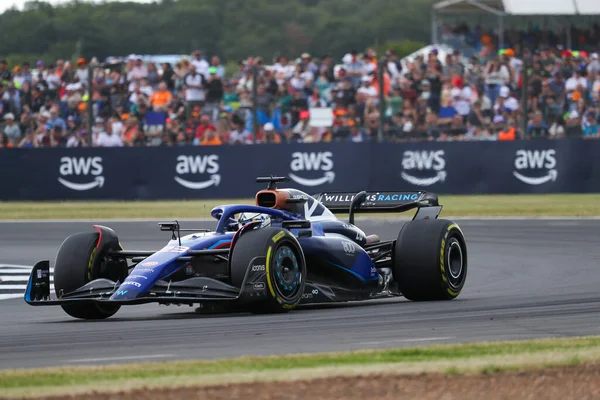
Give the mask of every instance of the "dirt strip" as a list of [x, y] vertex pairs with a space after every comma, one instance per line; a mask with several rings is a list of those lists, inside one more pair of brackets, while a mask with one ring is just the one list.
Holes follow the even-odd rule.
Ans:
[[600, 364], [581, 364], [581, 365], [521, 372], [505, 372], [457, 375], [430, 374], [410, 375], [375, 375], [361, 378], [353, 377], [326, 378], [303, 381], [268, 383], [246, 383], [194, 388], [139, 390], [107, 394], [92, 394], [68, 396], [44, 397], [43, 400], [72, 400], [76, 399], [97, 400], [132, 400], [143, 399], [180, 400], [209, 400], [266, 399], [305, 400], [309, 399], [382, 400], [421, 399], [426, 400], [483, 399], [488, 400], [529, 399], [560, 400], [571, 399], [583, 400], [592, 399], [600, 399]]

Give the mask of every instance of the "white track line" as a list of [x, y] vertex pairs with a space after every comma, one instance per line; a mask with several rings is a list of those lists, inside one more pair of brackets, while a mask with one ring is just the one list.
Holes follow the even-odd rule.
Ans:
[[437, 341], [455, 339], [454, 337], [431, 337], [427, 338], [422, 338], [400, 339], [394, 339], [378, 341], [368, 342], [359, 342], [354, 344], [365, 345], [378, 345], [388, 343], [411, 342], [416, 342]]
[[24, 298], [24, 293], [22, 294], [0, 294], [0, 300], [6, 300], [20, 298]]
[[[16, 276], [27, 276], [28, 279], [32, 270], [31, 266], [30, 268], [14, 269], [10, 268], [4, 269], [0, 266], [0, 277], [4, 275], [5, 274], [20, 274]], [[50, 268], [50, 273], [54, 272], [54, 268]]]
[[[28, 283], [14, 284], [11, 282], [28, 282], [33, 266], [18, 265], [10, 264], [0, 264], [0, 300], [6, 300], [19, 298], [23, 298]], [[50, 289], [51, 295], [55, 293], [53, 278], [51, 275], [50, 280]], [[2, 293], [6, 291], [18, 291], [18, 293]], [[50, 272], [52, 273], [54, 269], [51, 267]], [[14, 274], [12, 275], [5, 275], [7, 274]]]
[[0, 289], [5, 290], [22, 290], [23, 292], [24, 293], [26, 289], [26, 285], [20, 284], [22, 285], [15, 285], [7, 284], [9, 285], [0, 284]]
[[[1, 290], [3, 286], [2, 283], [5, 282], [28, 282], [29, 278], [29, 275], [15, 276], [7, 276], [0, 274], [0, 288]], [[53, 278], [51, 275], [50, 280], [50, 282], [53, 282]]]
[[157, 355], [151, 355], [129, 356], [114, 357], [96, 358], [80, 359], [68, 360], [65, 362], [72, 363], [81, 363], [111, 361], [134, 360], [144, 359], [163, 358], [174, 357], [170, 354], [159, 354]]
[[[25, 293], [27, 284], [13, 285], [12, 284], [8, 285], [0, 284], [0, 291], [3, 290], [22, 290], [24, 294]], [[54, 285], [52, 281], [51, 280], [50, 289], [52, 291], [54, 291]]]
[[[22, 265], [6, 264], [0, 263], [0, 271], [4, 271], [7, 269], [16, 269], [18, 273], [19, 272], [25, 272], [22, 270], [27, 270], [31, 271], [33, 269], [33, 265]], [[53, 268], [50, 269], [53, 270]]]

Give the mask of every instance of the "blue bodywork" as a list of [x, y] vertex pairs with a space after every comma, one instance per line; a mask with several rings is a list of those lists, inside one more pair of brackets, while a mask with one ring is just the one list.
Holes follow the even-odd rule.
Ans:
[[[121, 305], [155, 302], [161, 304], [200, 304], [212, 307], [216, 304], [261, 304], [267, 297], [286, 308], [301, 303], [340, 302], [402, 295], [394, 284], [391, 268], [397, 261], [394, 255], [396, 240], [381, 241], [376, 234], [367, 235], [354, 224], [354, 212], [401, 212], [417, 208], [414, 219], [436, 219], [441, 211], [436, 195], [425, 192], [398, 192], [322, 193], [313, 197], [295, 189], [277, 189], [274, 184], [279, 178], [256, 179], [269, 182], [269, 187], [257, 193], [256, 205], [234, 204], [218, 206], [210, 211], [217, 224], [213, 231], [181, 229], [177, 221], [160, 223], [161, 230], [172, 232], [172, 238], [163, 248], [156, 251], [125, 250], [121, 247], [117, 234], [108, 227], [95, 225], [97, 241], [88, 257], [73, 259], [71, 250], [81, 245], [81, 238], [94, 238], [92, 233], [75, 234], [66, 239], [58, 253], [63, 252], [62, 264], [55, 266], [55, 286], [58, 282], [56, 271], [62, 271], [63, 284], [55, 298], [50, 295], [50, 261], [41, 260], [32, 268], [24, 300], [32, 306], [60, 305], [75, 318], [105, 318]], [[282, 271], [268, 268], [272, 246], [287, 246], [291, 241], [301, 256], [304, 273], [300, 282], [302, 288], [289, 303], [277, 295], [269, 277], [277, 276], [283, 286], [291, 267], [277, 264]], [[78, 272], [79, 268], [86, 269], [87, 277], [71, 285], [68, 281], [73, 271]], [[335, 216], [336, 212], [349, 214], [348, 223]], [[287, 240], [272, 245], [287, 236]], [[245, 236], [251, 230], [259, 231]], [[185, 231], [193, 232], [182, 236]]]
[[[167, 245], [135, 266], [130, 274], [110, 298], [110, 300], [131, 300], [147, 295], [158, 280], [168, 280], [169, 276], [186, 267], [189, 262], [178, 260], [194, 250], [229, 248], [239, 224], [237, 220], [233, 217], [238, 214], [247, 213], [269, 215], [271, 219], [270, 226], [281, 226], [283, 221], [305, 220], [304, 216], [286, 211], [271, 208], [249, 205], [224, 205], [216, 207], [211, 211], [211, 215], [217, 220], [217, 226], [214, 232], [203, 232], [181, 237], [181, 245], [177, 239], [170, 240]], [[367, 283], [379, 280], [379, 275], [370, 256], [359, 246], [353, 246], [352, 262], [350, 265], [342, 250], [337, 252], [332, 251], [333, 247], [344, 248], [339, 244], [343, 241], [350, 242], [348, 238], [336, 233], [330, 235], [326, 234], [325, 226], [337, 225], [341, 228], [346, 224], [336, 219], [331, 219], [320, 222], [316, 221], [311, 223], [311, 237], [300, 237], [299, 232], [303, 229], [290, 229], [291, 233], [298, 239], [308, 260], [313, 256], [322, 260], [326, 260], [329, 266], [346, 272], [361, 282]]]

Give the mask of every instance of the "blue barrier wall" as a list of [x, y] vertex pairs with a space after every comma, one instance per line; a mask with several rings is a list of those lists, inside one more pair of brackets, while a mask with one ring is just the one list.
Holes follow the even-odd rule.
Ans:
[[534, 140], [510, 142], [434, 142], [401, 144], [351, 143], [198, 147], [35, 149], [0, 149], [0, 200], [124, 199], [195, 199], [251, 197], [263, 186], [255, 183], [255, 177], [272, 174], [289, 176], [292, 180], [288, 185], [313, 193], [328, 191], [389, 190], [426, 190], [446, 194], [563, 193], [600, 192], [600, 140], [567, 140], [555, 141]]

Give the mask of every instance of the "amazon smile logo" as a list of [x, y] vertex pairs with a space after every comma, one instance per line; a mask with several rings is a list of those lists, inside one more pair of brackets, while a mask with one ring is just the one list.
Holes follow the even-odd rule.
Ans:
[[[335, 179], [334, 164], [332, 159], [334, 155], [329, 151], [324, 152], [294, 152], [292, 155], [292, 159], [290, 167], [293, 172], [289, 174], [290, 179], [303, 186], [319, 186], [328, 183], [333, 183]], [[313, 177], [299, 176], [303, 172], [311, 172], [311, 175], [321, 175], [323, 176]]]
[[[513, 175], [522, 182], [531, 185], [541, 185], [552, 181], [556, 181], [558, 175], [556, 157], [556, 152], [553, 148], [548, 150], [518, 150], [516, 153]], [[540, 176], [540, 170], [542, 173]]]
[[445, 169], [445, 154], [443, 150], [435, 151], [406, 151], [403, 153], [401, 177], [406, 181], [414, 185], [421, 186], [429, 186], [440, 182], [444, 182], [447, 176]]
[[[60, 162], [59, 172], [61, 176], [57, 179], [62, 185], [72, 190], [81, 191], [85, 191], [97, 188], [102, 188], [106, 179], [102, 176], [103, 170], [102, 161], [102, 157], [61, 157]], [[86, 179], [83, 183], [79, 181]]]
[[[198, 190], [205, 189], [212, 186], [218, 186], [221, 181], [221, 176], [218, 174], [219, 170], [219, 156], [214, 154], [212, 155], [198, 156], [182, 155], [177, 157], [176, 171], [177, 175], [173, 179], [182, 186], [192, 190]], [[204, 179], [200, 180], [196, 180], [198, 175], [204, 175]], [[188, 176], [193, 173], [195, 179], [192, 180]], [[187, 180], [179, 175], [187, 175]]]

